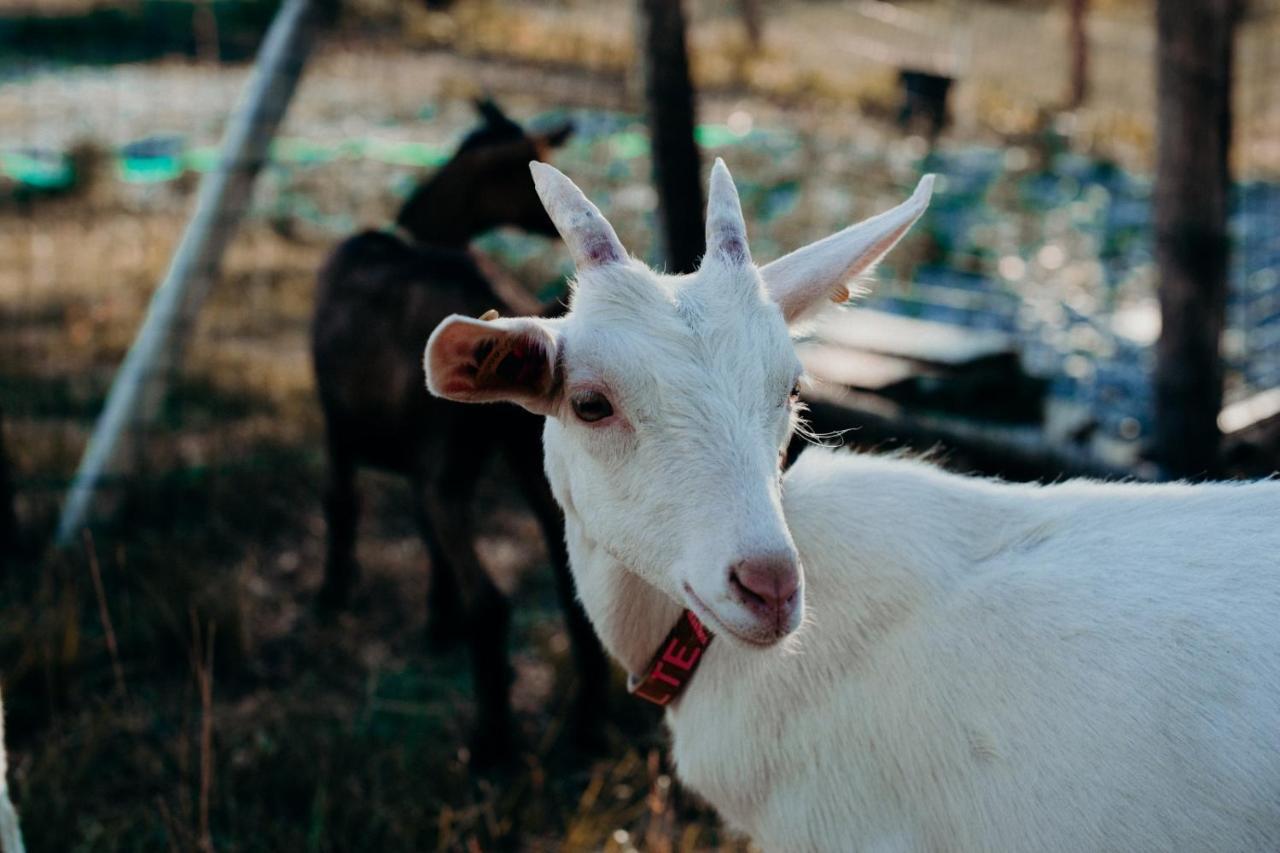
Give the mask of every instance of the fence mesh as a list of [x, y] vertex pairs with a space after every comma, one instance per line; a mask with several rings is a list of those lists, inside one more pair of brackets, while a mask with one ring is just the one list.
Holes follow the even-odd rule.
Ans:
[[[768, 258], [893, 202], [925, 170], [944, 176], [919, 238], [882, 268], [870, 305], [897, 313], [1012, 335], [1027, 371], [1048, 381], [1051, 419], [1092, 422], [1122, 446], [1144, 440], [1151, 428], [1151, 343], [1158, 332], [1150, 205], [1154, 126], [1154, 37], [1149, 13], [1124, 6], [1095, 6], [1088, 21], [1091, 94], [1079, 110], [1059, 111], [1067, 84], [1066, 8], [1041, 4], [966, 4], [954, 0], [916, 5], [795, 3], [768, 13], [763, 44], [749, 45], [734, 4], [695, 3], [691, 39], [701, 99], [699, 138], [706, 153], [727, 155], [742, 183], [757, 257]], [[0, 280], [9, 352], [3, 372], [13, 444], [44, 447], [19, 453], [23, 491], [63, 488], [106, 384], [172, 249], [200, 178], [216, 163], [218, 139], [250, 71], [245, 61], [275, 11], [274, 3], [68, 3], [19, 6], [0, 19], [6, 83], [0, 94], [6, 247]], [[356, 4], [326, 42], [277, 141], [213, 308], [197, 338], [187, 377], [214, 388], [234, 377], [256, 396], [307, 392], [305, 329], [309, 277], [327, 246], [356, 227], [384, 225], [416, 180], [443, 162], [473, 119], [467, 99], [494, 92], [537, 125], [572, 116], [578, 132], [557, 161], [597, 196], [636, 252], [650, 252], [654, 221], [646, 135], [639, 116], [626, 4], [461, 4], [444, 14], [411, 4]], [[1254, 5], [1239, 37], [1227, 398], [1231, 402], [1280, 386], [1280, 309], [1278, 204], [1277, 14], [1271, 5]], [[950, 126], [934, 145], [897, 127], [900, 72], [914, 69], [954, 77]], [[540, 238], [498, 232], [481, 243], [538, 296], [554, 295], [568, 270], [562, 252]]]

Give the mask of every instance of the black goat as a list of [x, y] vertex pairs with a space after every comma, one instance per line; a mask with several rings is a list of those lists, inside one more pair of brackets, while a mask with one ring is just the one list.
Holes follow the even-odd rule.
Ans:
[[528, 167], [570, 136], [571, 125], [540, 135], [528, 134], [490, 102], [480, 104], [483, 123], [465, 139], [453, 157], [411, 195], [395, 219], [401, 235], [370, 230], [348, 238], [336, 248], [322, 268], [313, 331], [313, 353], [318, 388], [326, 419], [330, 478], [325, 505], [329, 536], [322, 606], [342, 605], [358, 575], [354, 549], [358, 511], [356, 467], [367, 464], [404, 474], [412, 481], [416, 513], [433, 569], [429, 601], [429, 632], [434, 641], [465, 637], [470, 650], [479, 710], [472, 751], [476, 761], [499, 760], [510, 755], [510, 669], [507, 649], [509, 605], [478, 560], [474, 545], [472, 497], [476, 480], [493, 452], [502, 451], [542, 528], [554, 569], [580, 679], [574, 717], [574, 731], [590, 732], [599, 718], [608, 678], [607, 662], [574, 592], [565, 549], [563, 519], [542, 473], [541, 418], [512, 405], [472, 407], [435, 399], [426, 392], [421, 353], [431, 330], [450, 313], [477, 315], [491, 308], [515, 314], [466, 250], [471, 238], [503, 224], [550, 236], [556, 233], [536, 194]]

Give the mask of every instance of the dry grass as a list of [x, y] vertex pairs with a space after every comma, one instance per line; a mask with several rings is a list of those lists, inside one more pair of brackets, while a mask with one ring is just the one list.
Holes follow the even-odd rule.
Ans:
[[[148, 438], [144, 472], [132, 482], [122, 516], [84, 548], [32, 558], [0, 590], [0, 651], [12, 724], [14, 786], [33, 849], [351, 850], [432, 849], [627, 849], [621, 829], [650, 849], [700, 849], [716, 843], [715, 823], [680, 800], [658, 756], [664, 751], [654, 718], [632, 709], [623, 715], [611, 755], [595, 760], [561, 753], [557, 737], [568, 683], [565, 638], [532, 521], [495, 480], [484, 495], [497, 509], [484, 526], [481, 551], [518, 595], [516, 704], [526, 748], [516, 773], [475, 775], [459, 750], [471, 718], [467, 666], [461, 651], [433, 657], [422, 646], [426, 574], [401, 483], [373, 476], [360, 554], [367, 573], [350, 612], [329, 625], [312, 616], [310, 602], [320, 579], [319, 425], [305, 352], [312, 275], [324, 248], [289, 243], [261, 222], [249, 228], [230, 256], [226, 276], [204, 314], [185, 376], [162, 425]], [[9, 431], [23, 488], [20, 513], [37, 540], [52, 522], [61, 485], [72, 470], [96, 408], [178, 230], [174, 217], [96, 213], [92, 228], [56, 204], [30, 217], [5, 217], [6, 286], [26, 281], [25, 289], [6, 294], [0, 350]]]
[[[665, 751], [655, 716], [625, 703], [604, 757], [575, 756], [560, 747], [566, 696], [571, 687], [567, 645], [535, 525], [494, 473], [482, 496], [493, 508], [479, 542], [482, 555], [517, 598], [515, 703], [525, 748], [513, 773], [474, 774], [462, 750], [472, 717], [468, 668], [462, 651], [432, 656], [423, 643], [427, 574], [401, 482], [370, 475], [360, 554], [366, 573], [350, 612], [327, 624], [312, 613], [322, 553], [320, 430], [306, 347], [314, 276], [328, 241], [283, 238], [267, 219], [253, 218], [237, 240], [193, 338], [185, 371], [159, 425], [148, 434], [120, 516], [82, 548], [33, 555], [0, 585], [0, 661], [11, 718], [12, 776], [32, 850], [399, 850], [713, 848], [723, 840], [712, 816], [677, 792], [660, 757]], [[189, 185], [138, 197], [111, 182], [89, 196], [0, 212], [0, 388], [20, 489], [19, 513], [33, 542], [43, 543], [109, 382], [180, 234]]]

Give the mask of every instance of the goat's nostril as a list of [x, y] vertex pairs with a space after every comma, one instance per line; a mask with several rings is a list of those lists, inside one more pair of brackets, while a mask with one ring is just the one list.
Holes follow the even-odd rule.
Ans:
[[736, 593], [748, 603], [760, 606], [768, 606], [768, 600], [765, 596], [743, 582], [736, 568], [730, 571], [730, 582]]
[[783, 556], [746, 559], [731, 567], [729, 579], [731, 588], [744, 605], [756, 611], [779, 611], [794, 603], [799, 590], [799, 573], [793, 559]]

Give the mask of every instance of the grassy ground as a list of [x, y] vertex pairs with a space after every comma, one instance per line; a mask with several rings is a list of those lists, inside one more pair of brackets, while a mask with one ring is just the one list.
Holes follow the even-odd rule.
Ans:
[[[406, 509], [406, 489], [394, 479], [370, 476], [360, 556], [367, 573], [349, 612], [325, 623], [311, 612], [321, 555], [319, 426], [303, 353], [313, 271], [321, 250], [290, 244], [259, 223], [236, 245], [226, 278], [206, 312], [188, 372], [146, 447], [144, 472], [132, 480], [116, 523], [66, 553], [46, 553], [20, 565], [0, 587], [0, 649], [11, 728], [14, 786], [33, 850], [195, 849], [206, 839], [224, 850], [358, 850], [489, 849], [505, 846], [587, 849], [613, 844], [618, 829], [684, 848], [712, 845], [718, 836], [706, 814], [679, 804], [663, 764], [656, 718], [633, 706], [623, 714], [607, 756], [594, 758], [562, 752], [558, 737], [571, 680], [564, 634], [534, 524], [494, 477], [482, 499], [494, 509], [485, 522], [481, 553], [516, 596], [516, 704], [525, 747], [518, 770], [506, 775], [473, 775], [461, 747], [472, 717], [468, 667], [461, 651], [429, 654], [422, 641], [428, 570]], [[91, 259], [74, 272], [53, 262], [58, 297], [6, 307], [0, 361], [24, 519], [33, 540], [41, 542], [53, 518], [59, 487], [73, 464], [163, 253], [140, 252], [106, 281], [93, 276]], [[4, 224], [54, 242], [50, 258], [100, 257], [138, 231], [145, 246], [170, 242], [173, 220], [141, 216], [101, 218], [89, 229], [58, 223], [57, 207]]]

